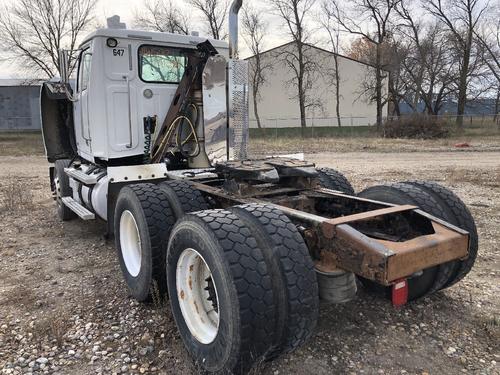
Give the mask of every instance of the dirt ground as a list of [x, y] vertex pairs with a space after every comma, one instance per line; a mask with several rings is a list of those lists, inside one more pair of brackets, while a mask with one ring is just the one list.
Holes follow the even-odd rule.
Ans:
[[[2, 195], [0, 259], [0, 370], [1, 374], [34, 373], [83, 374], [98, 373], [163, 373], [190, 374], [199, 372], [184, 349], [167, 304], [159, 302], [150, 305], [138, 304], [129, 297], [121, 276], [113, 243], [104, 238], [105, 225], [99, 222], [87, 223], [76, 221], [62, 223], [57, 219], [49, 188], [45, 158], [38, 156], [0, 156], [0, 183]], [[343, 305], [322, 305], [318, 328], [310, 341], [296, 352], [269, 363], [260, 364], [254, 373], [263, 374], [500, 374], [500, 215], [500, 151], [462, 152], [447, 149], [430, 152], [340, 152], [305, 155], [320, 166], [334, 167], [344, 172], [358, 191], [375, 184], [416, 178], [437, 181], [455, 190], [470, 207], [479, 228], [480, 248], [475, 268], [460, 284], [396, 310], [386, 301], [360, 289], [356, 299]]]

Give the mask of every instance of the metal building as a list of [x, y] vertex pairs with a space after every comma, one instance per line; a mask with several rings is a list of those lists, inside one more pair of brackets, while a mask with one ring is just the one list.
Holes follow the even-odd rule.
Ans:
[[0, 131], [37, 131], [41, 129], [41, 125], [39, 99], [41, 82], [43, 82], [39, 80], [13, 79], [0, 79]]
[[[262, 65], [271, 66], [266, 75], [266, 79], [261, 88], [258, 109], [262, 127], [267, 128], [277, 128], [300, 127], [300, 115], [296, 89], [294, 85], [294, 76], [290, 67], [283, 63], [283, 56], [296, 56], [296, 50], [295, 43], [291, 42], [262, 53]], [[342, 55], [337, 55], [339, 69], [340, 113], [342, 126], [359, 126], [372, 125], [376, 123], [376, 105], [368, 96], [366, 90], [367, 80], [371, 80], [375, 75], [375, 67]], [[335, 84], [333, 83], [334, 61], [335, 54], [312, 45], [306, 44], [304, 51], [309, 61], [314, 63], [312, 71], [312, 82], [309, 91], [307, 118], [307, 126], [322, 127], [337, 126], [336, 113]], [[257, 128], [257, 123], [255, 118], [253, 101], [250, 100], [250, 127]], [[388, 79], [383, 80], [383, 97], [387, 98], [388, 88]], [[251, 65], [255, 61], [255, 55], [247, 59]], [[382, 111], [387, 116], [387, 104]], [[250, 86], [250, 99], [253, 96], [251, 84]]]

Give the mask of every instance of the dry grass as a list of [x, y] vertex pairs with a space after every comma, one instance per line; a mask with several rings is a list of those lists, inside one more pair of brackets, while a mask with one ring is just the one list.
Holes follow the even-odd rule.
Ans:
[[445, 175], [447, 181], [455, 184], [464, 183], [470, 183], [481, 186], [500, 187], [500, 167], [492, 170], [485, 170], [477, 169], [479, 170], [463, 169], [452, 169], [447, 171]]
[[0, 133], [0, 156], [22, 156], [43, 155], [45, 154], [41, 132], [24, 132], [22, 133]]
[[50, 340], [55, 340], [58, 346], [62, 346], [64, 342], [64, 338], [71, 326], [70, 315], [68, 311], [62, 308], [58, 308], [48, 313], [45, 317], [35, 320], [32, 327], [32, 333], [34, 337], [38, 342], [42, 342], [43, 338], [48, 338]]
[[33, 201], [33, 193], [30, 185], [26, 183], [17, 177], [11, 176], [7, 176], [5, 184], [0, 185], [0, 213], [13, 213], [33, 209], [34, 206]]
[[500, 135], [481, 138], [472, 138], [467, 136], [459, 137], [451, 137], [447, 139], [428, 140], [393, 139], [368, 137], [352, 138], [312, 138], [308, 139], [290, 138], [251, 139], [249, 147], [251, 156], [259, 156], [277, 154], [302, 152], [309, 153], [336, 152], [422, 152], [445, 151], [454, 151], [458, 149], [454, 146], [459, 143], [469, 143], [471, 146], [470, 150], [482, 150], [495, 151], [500, 150]]

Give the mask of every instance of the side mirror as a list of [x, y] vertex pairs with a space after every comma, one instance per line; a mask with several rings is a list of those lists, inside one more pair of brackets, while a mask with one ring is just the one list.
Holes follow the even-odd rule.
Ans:
[[61, 81], [62, 83], [67, 84], [69, 83], [69, 51], [67, 50], [59, 50], [59, 69]]

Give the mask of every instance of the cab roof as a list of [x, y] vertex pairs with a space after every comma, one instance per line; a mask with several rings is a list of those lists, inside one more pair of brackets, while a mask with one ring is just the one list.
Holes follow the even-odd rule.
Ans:
[[126, 29], [102, 28], [90, 34], [84, 39], [80, 45], [80, 47], [91, 40], [100, 37], [111, 38], [122, 38], [147, 42], [157, 42], [177, 45], [181, 47], [191, 47], [193, 48], [198, 44], [208, 40], [216, 48], [227, 49], [229, 48], [227, 42], [204, 37], [189, 35], [175, 34], [160, 32]]

